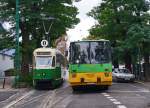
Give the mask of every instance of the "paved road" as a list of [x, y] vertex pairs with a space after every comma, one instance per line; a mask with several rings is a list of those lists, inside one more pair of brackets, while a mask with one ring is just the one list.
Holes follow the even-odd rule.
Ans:
[[[66, 82], [61, 88], [53, 90], [45, 91], [43, 91], [31, 90], [23, 95], [25, 97], [19, 96], [23, 98], [16, 102], [10, 102], [3, 108], [150, 108], [150, 89], [145, 86], [141, 84], [137, 83], [113, 83], [113, 84], [107, 91], [103, 91], [89, 90], [85, 92], [81, 91], [75, 92], [75, 94]], [[91, 88], [86, 88], [89, 89], [93, 89]]]

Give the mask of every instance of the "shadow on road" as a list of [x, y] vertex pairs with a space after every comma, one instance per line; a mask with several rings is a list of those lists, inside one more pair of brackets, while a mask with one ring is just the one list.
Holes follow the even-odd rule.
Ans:
[[100, 93], [107, 92], [108, 88], [104, 87], [96, 86], [82, 86], [80, 87], [81, 86], [74, 88], [73, 93], [74, 94], [84, 94], [89, 93], [87, 94], [92, 93], [90, 94], [95, 93]]

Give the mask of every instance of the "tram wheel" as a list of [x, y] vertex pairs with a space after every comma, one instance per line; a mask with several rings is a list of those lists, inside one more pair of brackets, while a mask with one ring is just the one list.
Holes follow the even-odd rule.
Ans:
[[39, 89], [39, 86], [37, 82], [33, 80], [33, 86], [35, 89]]

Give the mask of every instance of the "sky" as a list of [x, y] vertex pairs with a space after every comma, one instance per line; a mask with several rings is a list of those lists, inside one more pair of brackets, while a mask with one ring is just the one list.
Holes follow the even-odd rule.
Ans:
[[68, 31], [67, 32], [68, 37], [69, 41], [75, 41], [80, 40], [85, 37], [89, 35], [89, 34], [88, 30], [97, 22], [91, 17], [87, 16], [87, 13], [91, 11], [90, 10], [94, 7], [99, 5], [101, 1], [102, 0], [82, 0], [79, 2], [75, 2], [73, 5], [77, 7], [79, 12], [80, 13], [76, 16], [80, 19], [80, 23], [77, 24], [74, 29], [71, 29]]

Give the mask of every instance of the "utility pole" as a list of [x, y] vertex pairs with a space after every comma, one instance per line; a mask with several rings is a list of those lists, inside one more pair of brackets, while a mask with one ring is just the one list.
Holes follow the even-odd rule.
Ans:
[[17, 72], [16, 81], [15, 83], [17, 83], [19, 77], [20, 65], [20, 59], [19, 54], [20, 56], [19, 52], [20, 54], [19, 47], [19, 0], [16, 0], [16, 46], [15, 59], [15, 67]]

